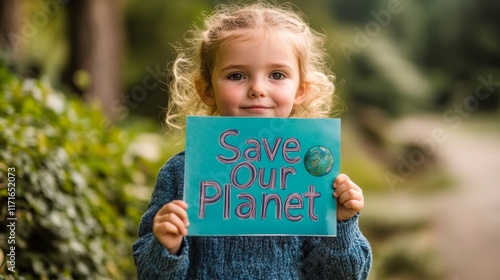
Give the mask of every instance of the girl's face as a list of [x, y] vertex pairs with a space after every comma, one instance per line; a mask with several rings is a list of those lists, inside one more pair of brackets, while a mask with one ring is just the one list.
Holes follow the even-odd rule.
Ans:
[[250, 116], [273, 117], [289, 117], [294, 105], [299, 105], [305, 98], [305, 89], [301, 83], [298, 60], [292, 49], [288, 44], [276, 39], [268, 38], [272, 36], [255, 36], [261, 39], [238, 41], [228, 44], [220, 54], [213, 70], [212, 79], [212, 92], [201, 94], [203, 101], [209, 105], [215, 105], [221, 116]]

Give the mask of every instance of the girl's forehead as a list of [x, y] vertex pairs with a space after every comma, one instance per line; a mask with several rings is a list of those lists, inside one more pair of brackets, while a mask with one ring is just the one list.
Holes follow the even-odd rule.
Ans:
[[253, 44], [279, 43], [281, 47], [285, 50], [289, 48], [297, 55], [296, 49], [297, 49], [292, 39], [291, 38], [290, 34], [286, 34], [287, 32], [272, 30], [268, 30], [256, 29], [254, 30], [249, 30], [237, 33], [232, 36], [228, 37], [222, 45], [221, 43], [217, 56], [219, 56], [236, 44], [242, 44], [246, 43]]
[[293, 47], [288, 43], [273, 38], [260, 36], [260, 37], [236, 39], [226, 43], [224, 47], [221, 47], [216, 56], [215, 65], [221, 66], [221, 64], [234, 63], [235, 60], [240, 61], [254, 62], [266, 60], [277, 61], [281, 61], [285, 60], [298, 62], [298, 57]]

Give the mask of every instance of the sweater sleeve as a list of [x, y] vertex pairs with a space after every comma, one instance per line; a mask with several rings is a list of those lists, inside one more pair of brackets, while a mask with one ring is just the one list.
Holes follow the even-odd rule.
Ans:
[[359, 228], [358, 223], [358, 214], [349, 220], [337, 223], [337, 237], [318, 237], [305, 239], [304, 244], [304, 249], [305, 257], [302, 270], [307, 279], [354, 279], [358, 280], [367, 279], [372, 263], [372, 254], [370, 246], [367, 240], [362, 234]]
[[171, 255], [165, 247], [157, 240], [152, 231], [154, 217], [159, 210], [167, 203], [176, 199], [182, 199], [183, 185], [184, 157], [181, 154], [173, 157], [162, 167], [158, 175], [156, 184], [147, 210], [141, 220], [139, 227], [139, 239], [132, 245], [133, 255], [137, 269], [137, 279], [185, 279], [189, 265], [187, 241], [185, 237], [178, 255]]

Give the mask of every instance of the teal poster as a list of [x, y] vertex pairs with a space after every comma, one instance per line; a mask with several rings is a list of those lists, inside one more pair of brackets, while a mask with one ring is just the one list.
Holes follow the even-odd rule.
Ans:
[[245, 117], [206, 117], [188, 116], [187, 121], [185, 166], [184, 199], [188, 205], [189, 235], [299, 235], [336, 236], [336, 207], [332, 184], [340, 169], [340, 119], [267, 118]]

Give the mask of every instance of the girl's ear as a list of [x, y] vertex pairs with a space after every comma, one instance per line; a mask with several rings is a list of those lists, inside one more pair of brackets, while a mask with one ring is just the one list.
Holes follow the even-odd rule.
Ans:
[[295, 96], [294, 103], [294, 105], [299, 105], [303, 103], [306, 97], [308, 90], [309, 92], [310, 82], [306, 80], [304, 81], [303, 81], [299, 87]]
[[195, 79], [195, 88], [198, 95], [204, 104], [208, 105], [209, 106], [213, 106], [215, 105], [215, 101], [212, 90], [208, 87], [208, 85], [199, 77]]

